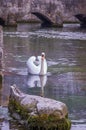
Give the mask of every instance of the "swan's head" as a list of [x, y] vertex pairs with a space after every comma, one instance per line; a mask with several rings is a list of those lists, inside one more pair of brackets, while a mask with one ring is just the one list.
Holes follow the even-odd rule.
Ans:
[[42, 60], [46, 59], [45, 58], [45, 53], [43, 51], [41, 55]]

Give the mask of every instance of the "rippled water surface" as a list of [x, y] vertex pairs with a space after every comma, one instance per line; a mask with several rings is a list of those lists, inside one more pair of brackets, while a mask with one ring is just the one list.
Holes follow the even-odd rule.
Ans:
[[[8, 102], [9, 93], [9, 89], [10, 85], [16, 84], [20, 90], [21, 90], [26, 93], [35, 95], [39, 95], [50, 98], [62, 101], [63, 102], [67, 105], [69, 113], [69, 118], [70, 118], [72, 122], [72, 126], [71, 130], [86, 130], [86, 29], [81, 29], [79, 25], [77, 24], [65, 24], [63, 28], [47, 28], [43, 29], [38, 25], [19, 24], [17, 28], [5, 28], [4, 31], [4, 57], [3, 65], [4, 69], [3, 70], [4, 72], [2, 88], [0, 92], [1, 93], [0, 104], [3, 106], [7, 106]], [[29, 57], [33, 55], [40, 55], [43, 50], [46, 54], [46, 57], [48, 65], [48, 72], [47, 76], [42, 77], [42, 78], [38, 76], [32, 76], [28, 75], [27, 70], [26, 62]], [[0, 118], [1, 122], [0, 124], [1, 130], [5, 130], [5, 126], [7, 130], [14, 130], [14, 129], [18, 130], [22, 129], [19, 127], [22, 127], [9, 122], [7, 116], [9, 116], [8, 113], [7, 107], [0, 107], [0, 112], [1, 116]], [[4, 119], [5, 121], [1, 120]], [[6, 112], [5, 114], [3, 113]]]

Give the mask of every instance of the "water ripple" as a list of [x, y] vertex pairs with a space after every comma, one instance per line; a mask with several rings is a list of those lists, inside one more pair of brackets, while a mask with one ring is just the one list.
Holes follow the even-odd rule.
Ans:
[[26, 38], [32, 36], [43, 37], [48, 38], [52, 38], [55, 39], [53, 38], [58, 39], [71, 39], [76, 40], [74, 39], [81, 40], [86, 40], [86, 33], [82, 32], [64, 32], [60, 31], [48, 30], [49, 31], [45, 30], [38, 30], [40, 31], [28, 32], [4, 32], [4, 36], [15, 37], [25, 37]]
[[86, 125], [84, 124], [80, 124], [82, 125], [78, 124], [76, 125], [72, 125], [71, 130], [86, 130]]

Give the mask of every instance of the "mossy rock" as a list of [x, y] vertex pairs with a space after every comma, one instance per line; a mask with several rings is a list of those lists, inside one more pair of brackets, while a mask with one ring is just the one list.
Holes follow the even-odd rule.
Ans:
[[[36, 129], [39, 130], [70, 130], [71, 124], [70, 119], [69, 121], [67, 114], [65, 118], [60, 119], [56, 116], [52, 114], [48, 115], [49, 114], [31, 115], [30, 113], [25, 107], [24, 105], [24, 107], [22, 106], [17, 102], [16, 101], [15, 99], [10, 99], [9, 104], [9, 110], [11, 114], [11, 116], [12, 116], [14, 112], [15, 112], [20, 115], [21, 119], [22, 121], [23, 119], [24, 124], [27, 129], [36, 130]], [[20, 122], [21, 124], [21, 121]]]

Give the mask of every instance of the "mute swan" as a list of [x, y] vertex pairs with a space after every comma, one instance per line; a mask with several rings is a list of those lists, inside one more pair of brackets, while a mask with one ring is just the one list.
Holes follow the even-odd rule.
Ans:
[[42, 52], [41, 56], [37, 56], [37, 59], [35, 56], [31, 56], [28, 60], [27, 63], [28, 71], [30, 74], [39, 75], [46, 75], [47, 73], [47, 63], [45, 58], [45, 54], [46, 53]]
[[32, 75], [28, 77], [28, 79], [27, 84], [29, 88], [38, 87], [44, 87], [46, 84], [47, 80], [47, 76], [46, 75], [42, 76], [34, 75]]
[[46, 75], [42, 76], [36, 75], [30, 75], [28, 78], [27, 84], [29, 88], [29, 89], [34, 88], [40, 88], [41, 91], [40, 96], [44, 97], [44, 88], [46, 84], [47, 80], [47, 76]]

